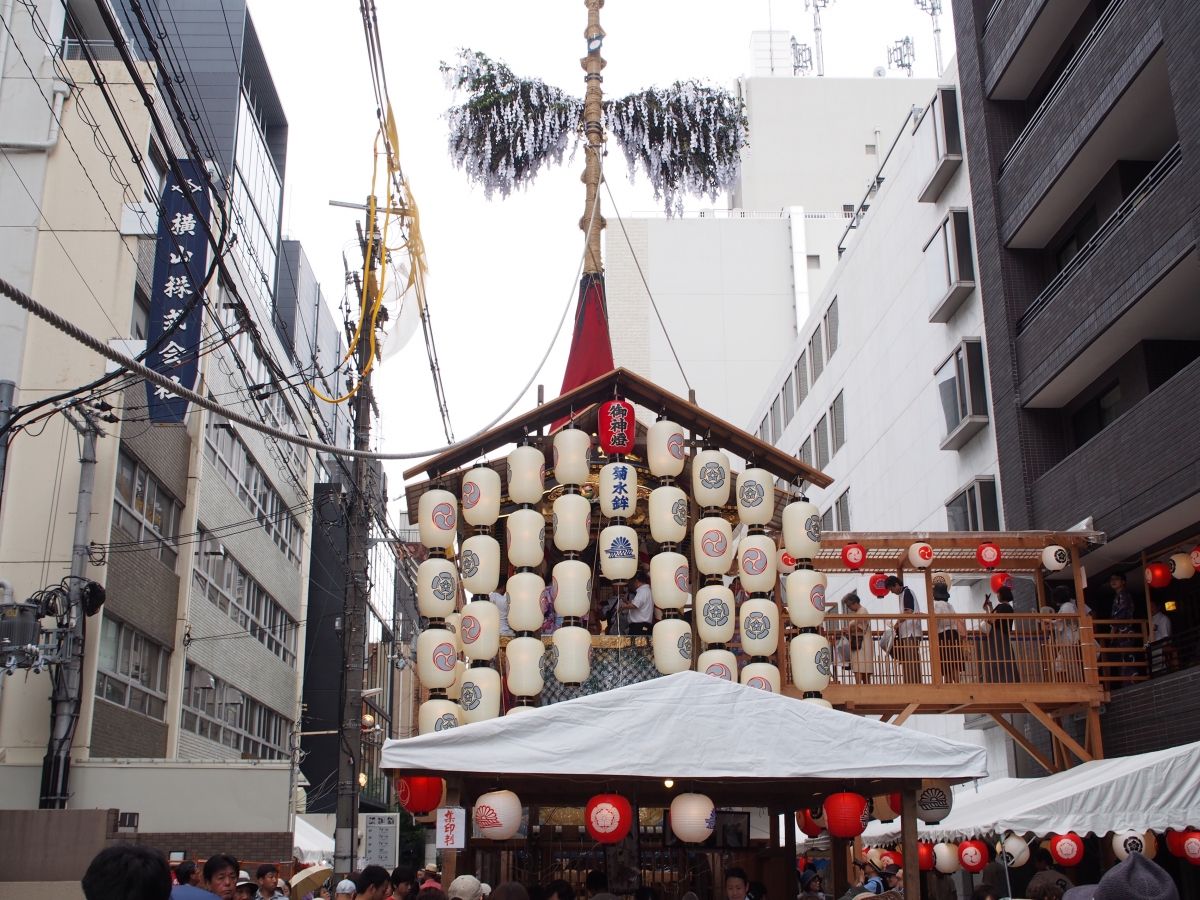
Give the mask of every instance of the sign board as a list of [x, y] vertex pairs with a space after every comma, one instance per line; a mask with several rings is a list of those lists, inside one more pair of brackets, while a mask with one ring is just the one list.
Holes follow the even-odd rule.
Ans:
[[436, 815], [436, 849], [464, 849], [466, 833], [466, 809], [461, 807], [437, 808]]
[[398, 865], [399, 813], [374, 813], [365, 815], [365, 836], [363, 856], [367, 865], [379, 865], [390, 870]]

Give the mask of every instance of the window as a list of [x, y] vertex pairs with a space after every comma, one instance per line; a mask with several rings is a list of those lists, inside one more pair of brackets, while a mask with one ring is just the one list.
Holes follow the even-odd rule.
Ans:
[[835, 531], [834, 522], [834, 511], [833, 507], [831, 507], [823, 513], [821, 517], [821, 529], [822, 533], [827, 533]]
[[1062, 272], [1099, 228], [1097, 209], [1093, 206], [1076, 225], [1072, 232], [1055, 253], [1056, 272]]
[[288, 743], [293, 723], [261, 703], [214, 676], [194, 663], [186, 664], [181, 725], [184, 731], [197, 734], [241, 752], [242, 758], [276, 759], [289, 758]]
[[808, 384], [807, 351], [801, 353], [794, 370], [796, 407], [798, 411], [808, 393]]
[[205, 597], [287, 664], [295, 667], [296, 623], [284, 610], [224, 549], [215, 537], [200, 524], [193, 571], [193, 593]]
[[1117, 419], [1121, 411], [1121, 383], [1117, 381], [1109, 385], [1095, 397], [1072, 415], [1071, 420], [1073, 435], [1076, 447], [1081, 446]]
[[834, 509], [836, 513], [836, 522], [837, 530], [842, 531], [852, 531], [850, 521], [849, 490], [845, 490], [837, 499]]
[[945, 425], [940, 448], [947, 450], [958, 450], [985, 426], [988, 419], [982, 347], [980, 338], [968, 338], [960, 344], [934, 373]]
[[938, 90], [918, 123], [916, 139], [928, 159], [932, 160], [931, 174], [919, 196], [919, 202], [933, 203], [937, 201], [962, 161], [962, 145], [958, 114], [956, 90], [952, 88], [943, 88]]
[[813, 442], [812, 437], [808, 437], [802, 444], [798, 453], [798, 458], [807, 465], [813, 466]]
[[169, 671], [170, 651], [105, 614], [102, 619], [99, 643], [96, 694], [98, 698], [160, 721], [164, 720]]
[[250, 99], [243, 90], [240, 96], [234, 164], [234, 173], [232, 194], [239, 239], [234, 245], [235, 253], [252, 267], [247, 272], [257, 271], [260, 281], [265, 287], [268, 301], [274, 289], [281, 189], [281, 182], [268, 148], [261, 121], [254, 113]]
[[977, 479], [968, 485], [946, 502], [948, 531], [998, 531], [1000, 527], [996, 487], [994, 478], [986, 477]]
[[831, 427], [832, 454], [836, 454], [845, 442], [844, 391], [839, 393], [830, 407], [829, 416]]
[[813, 440], [816, 453], [816, 468], [823, 470], [827, 466], [830, 458], [827, 421], [828, 415], [821, 417], [814, 431]]
[[806, 255], [807, 269], [810, 270], [820, 270], [820, 254], [815, 255]]
[[855, 204], [843, 204], [843, 213], [845, 218], [850, 219], [854, 217], [855, 208]]
[[294, 565], [299, 567], [302, 538], [302, 531], [291, 512], [227, 421], [220, 415], [210, 413], [206, 425], [205, 454], [231, 489], [254, 515], [275, 543]]
[[930, 322], [946, 323], [975, 287], [969, 216], [968, 211], [958, 210], [950, 213], [924, 248], [927, 289]]
[[781, 394], [783, 405], [784, 428], [790, 423], [794, 416], [795, 411], [794, 396], [794, 374], [790, 373], [785, 380]]
[[865, 144], [865, 155], [877, 155], [877, 144]]
[[811, 337], [807, 351], [811, 361], [811, 383], [814, 384], [820, 376], [824, 367], [822, 327], [819, 324]]
[[824, 318], [827, 352], [826, 359], [831, 358], [834, 354], [838, 346], [839, 333], [838, 318], [838, 305], [836, 296], [831, 303]]
[[145, 341], [148, 333], [149, 303], [139, 286], [134, 293], [134, 301], [132, 305], [130, 335], [133, 340]]
[[119, 528], [174, 571], [178, 552], [176, 541], [181, 510], [181, 505], [171, 497], [141, 463], [123, 451], [119, 455], [113, 518]]
[[782, 418], [781, 399], [778, 395], [774, 400], [770, 410], [771, 434], [771, 442], [778, 441], [782, 434]]
[[771, 443], [770, 429], [769, 424], [769, 413], [762, 421], [758, 430], [758, 435], [759, 439], [766, 443]]

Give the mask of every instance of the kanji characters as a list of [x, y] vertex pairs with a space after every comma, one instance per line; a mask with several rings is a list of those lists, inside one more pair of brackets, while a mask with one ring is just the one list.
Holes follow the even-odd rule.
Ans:
[[170, 228], [173, 235], [178, 236], [185, 234], [195, 236], [196, 219], [194, 215], [190, 213], [176, 213], [170, 222]]
[[161, 350], [160, 357], [163, 365], [168, 368], [173, 368], [178, 366], [183, 363], [187, 349], [176, 342], [172, 340]]
[[193, 293], [189, 280], [186, 276], [168, 276], [167, 280], [163, 288], [164, 294], [168, 297], [183, 299]]

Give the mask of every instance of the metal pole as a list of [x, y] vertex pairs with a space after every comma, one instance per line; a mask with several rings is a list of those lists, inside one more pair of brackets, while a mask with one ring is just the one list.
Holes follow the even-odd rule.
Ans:
[[[16, 386], [14, 382], [7, 380], [0, 380], [0, 428], [7, 426], [11, 416], [13, 399]], [[0, 523], [3, 518], [3, 493], [5, 476], [7, 452], [10, 434], [6, 431], [0, 437]]]
[[819, 13], [820, 9], [819, 6], [814, 6], [814, 26], [815, 42], [817, 61], [817, 72], [818, 76], [824, 76], [823, 50], [822, 31]]
[[932, 13], [936, 66], [939, 79], [943, 73], [943, 68], [941, 44], [940, 40], [941, 30], [937, 12]]
[[79, 424], [68, 414], [68, 421], [80, 432], [82, 439], [82, 452], [69, 588], [69, 626], [61, 636], [62, 644], [57, 655], [60, 662], [53, 668], [52, 723], [49, 745], [43, 765], [42, 786], [39, 809], [65, 809], [69, 798], [69, 769], [72, 743], [77, 722], [81, 690], [84, 646], [84, 614], [82, 606], [82, 591], [87, 582], [86, 573], [88, 562], [88, 537], [93, 495], [96, 459], [96, 440], [100, 432], [86, 411], [83, 424]]

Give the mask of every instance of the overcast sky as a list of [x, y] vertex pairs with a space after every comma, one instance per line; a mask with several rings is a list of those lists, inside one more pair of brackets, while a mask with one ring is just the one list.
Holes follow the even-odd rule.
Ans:
[[[586, 10], [582, 0], [520, 0], [516, 2], [377, 0], [386, 70], [400, 132], [402, 162], [418, 202], [430, 268], [430, 306], [455, 438], [479, 430], [512, 400], [545, 351], [565, 305], [574, 299], [583, 236], [577, 225], [583, 210], [582, 154], [560, 168], [545, 171], [527, 192], [488, 202], [449, 161], [443, 112], [454, 102], [437, 67], [464, 46], [505, 61], [518, 75], [535, 75], [581, 96]], [[329, 199], [361, 202], [369, 191], [375, 116], [358, 5], [352, 0], [251, 0], [251, 10], [289, 120], [284, 232], [301, 241], [332, 306], [343, 294], [342, 252], [357, 267], [362, 259], [353, 241], [355, 212], [328, 206]], [[606, 96], [614, 96], [688, 77], [729, 85], [750, 71], [750, 32], [775, 27], [813, 45], [812, 15], [800, 0], [608, 0], [603, 12]], [[887, 64], [886, 47], [907, 35], [916, 43], [916, 77], [936, 76], [931, 21], [912, 0], [833, 0], [822, 15], [826, 73], [830, 77], [869, 77], [874, 67]], [[383, 448], [392, 452], [414, 451], [445, 444], [423, 345], [418, 334], [401, 355], [381, 369], [376, 383], [383, 419]], [[619, 148], [611, 146], [607, 174], [622, 216], [658, 208], [644, 179], [631, 186]], [[569, 345], [570, 319], [540, 377], [549, 398], [558, 394]], [[950, 0], [944, 0], [942, 47], [946, 61], [955, 54]], [[393, 497], [398, 494], [401, 465], [390, 465]], [[617, 220], [605, 197], [604, 213], [614, 228]], [[515, 412], [535, 403], [534, 387]], [[689, 208], [715, 204], [691, 200]]]

